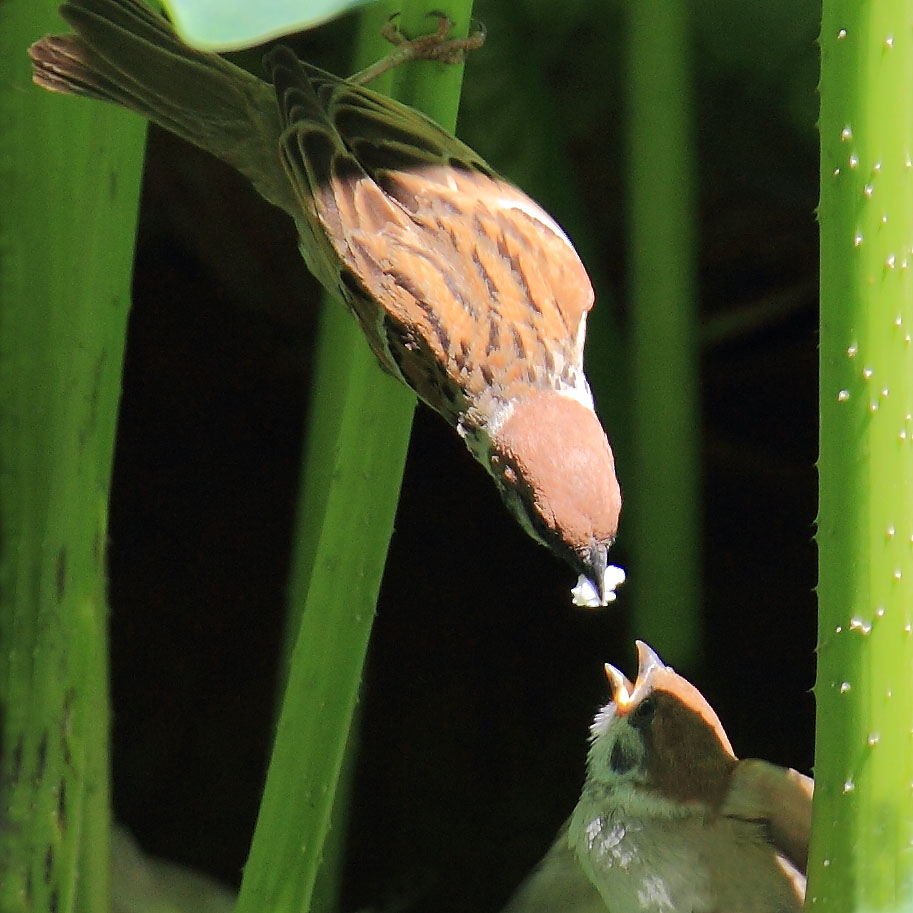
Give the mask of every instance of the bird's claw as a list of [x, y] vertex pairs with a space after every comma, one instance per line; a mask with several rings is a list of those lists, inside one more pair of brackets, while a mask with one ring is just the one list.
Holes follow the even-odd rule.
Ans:
[[434, 32], [411, 39], [404, 36], [396, 23], [400, 13], [394, 13], [381, 30], [383, 37], [394, 46], [393, 50], [378, 62], [350, 77], [350, 81], [362, 86], [405, 62], [412, 60], [429, 60], [452, 64], [462, 63], [469, 52], [482, 46], [486, 37], [486, 30], [480, 22], [471, 19], [471, 32], [464, 38], [447, 38], [454, 22], [445, 14], [438, 11], [428, 14], [437, 18], [438, 26]]
[[397, 23], [399, 13], [392, 14], [382, 29], [382, 36], [406, 55], [402, 60], [413, 59], [435, 60], [447, 63], [462, 63], [469, 52], [479, 48], [484, 44], [486, 33], [484, 25], [477, 20], [472, 20], [469, 34], [464, 38], [447, 38], [454, 22], [442, 11], [431, 11], [428, 15], [436, 18], [439, 24], [435, 32], [408, 40], [401, 32]]

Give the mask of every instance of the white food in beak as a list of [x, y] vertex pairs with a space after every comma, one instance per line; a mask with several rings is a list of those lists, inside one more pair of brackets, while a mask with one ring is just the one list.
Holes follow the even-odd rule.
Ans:
[[605, 600], [603, 601], [593, 581], [583, 575], [579, 576], [577, 583], [571, 590], [574, 605], [591, 608], [605, 606], [616, 600], [616, 589], [625, 582], [626, 577], [625, 572], [622, 568], [615, 565], [609, 565], [605, 571], [604, 580]]

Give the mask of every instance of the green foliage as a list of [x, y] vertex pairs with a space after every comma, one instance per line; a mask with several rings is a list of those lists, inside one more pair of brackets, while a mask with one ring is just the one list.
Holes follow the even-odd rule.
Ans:
[[815, 811], [808, 908], [824, 910], [909, 910], [913, 901], [913, 789], [913, 688], [913, 418], [913, 289], [911, 283], [913, 220], [913, 58], [907, 4], [896, 2], [861, 5], [847, 0], [825, 2], [821, 36], [821, 167], [820, 494], [818, 528], [819, 565], [819, 669], [815, 691], [818, 708]]
[[53, 4], [18, 0], [0, 6], [0, 305], [0, 701], [3, 752], [0, 779], [0, 910], [103, 912], [108, 906], [108, 741], [106, 551], [108, 504], [144, 132], [142, 123], [114, 109], [72, 104], [31, 88], [26, 47], [56, 20]]
[[[697, 269], [697, 179], [693, 130], [690, 8], [688, 3], [644, 0], [630, 6], [628, 18], [628, 224], [631, 253], [628, 270], [631, 313], [630, 338], [633, 458], [629, 472], [633, 490], [625, 517], [632, 543], [634, 626], [637, 636], [652, 644], [662, 644], [663, 655], [673, 664], [692, 668], [701, 651], [700, 530], [700, 409], [698, 396]], [[661, 17], [664, 28], [654, 28]]]

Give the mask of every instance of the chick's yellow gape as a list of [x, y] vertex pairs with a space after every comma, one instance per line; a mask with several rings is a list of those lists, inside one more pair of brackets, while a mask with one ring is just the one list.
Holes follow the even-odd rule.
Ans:
[[546, 545], [590, 582], [593, 600], [606, 605], [620, 576], [608, 566], [607, 552], [616, 535], [621, 502], [611, 448], [596, 415], [583, 368], [584, 325], [594, 297], [587, 274], [564, 232], [536, 203], [497, 175], [477, 154], [417, 111], [299, 61], [287, 47], [277, 46], [266, 58], [270, 84], [216, 56], [183, 46], [167, 22], [136, 0], [71, 0], [60, 11], [76, 34], [43, 38], [30, 49], [36, 83], [48, 89], [112, 102], [130, 109], [231, 164], [270, 202], [295, 219], [305, 262], [322, 284], [349, 305], [380, 363], [450, 423], [493, 478], [508, 508], [531, 536]]

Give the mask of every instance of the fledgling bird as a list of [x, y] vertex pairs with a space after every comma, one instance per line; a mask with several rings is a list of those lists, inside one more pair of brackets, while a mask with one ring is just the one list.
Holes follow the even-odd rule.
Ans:
[[613, 700], [599, 711], [592, 726], [585, 781], [578, 805], [548, 853], [510, 901], [503, 913], [776, 913], [800, 913], [804, 899], [813, 784], [810, 778], [759, 760], [737, 760], [717, 715], [695, 687], [663, 663], [651, 648], [638, 640], [639, 673], [634, 685], [612, 666], [606, 665]]
[[621, 502], [611, 448], [596, 414], [582, 364], [586, 317], [594, 298], [588, 277], [566, 234], [534, 201], [498, 176], [477, 154], [417, 111], [299, 61], [287, 47], [277, 46], [266, 58], [270, 84], [214, 54], [195, 51], [182, 44], [166, 21], [137, 0], [71, 0], [60, 8], [75, 34], [45, 37], [30, 48], [35, 82], [46, 89], [108, 101], [132, 110], [229, 163], [248, 178], [261, 195], [295, 220], [305, 262], [324, 287], [347, 303], [383, 368], [406, 384], [456, 429], [472, 453], [492, 476], [506, 504], [525, 530], [590, 580], [598, 602], [610, 602], [618, 574], [607, 566], [607, 552], [616, 535]]

